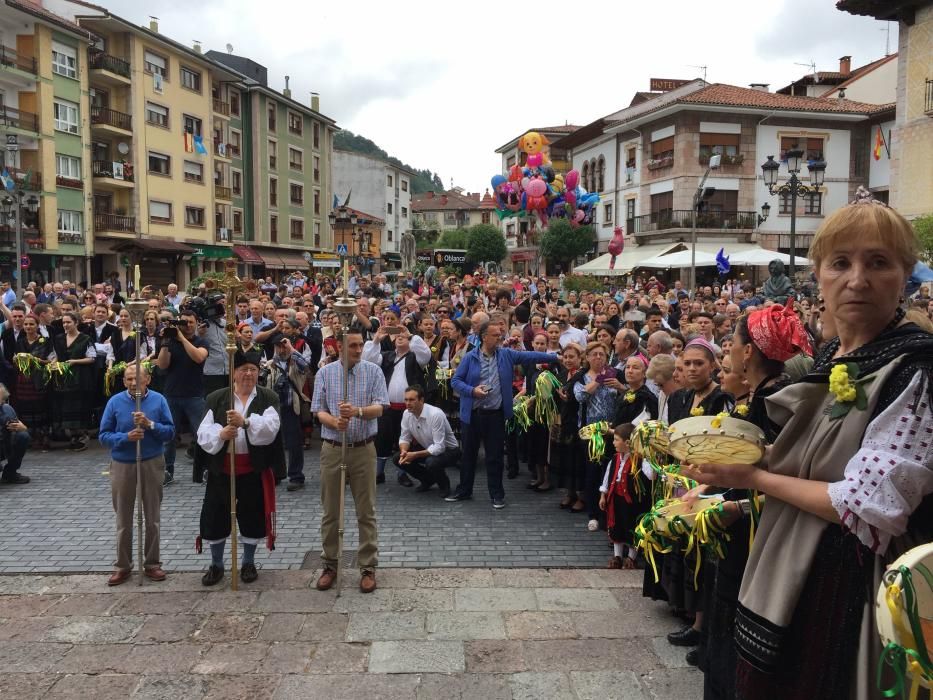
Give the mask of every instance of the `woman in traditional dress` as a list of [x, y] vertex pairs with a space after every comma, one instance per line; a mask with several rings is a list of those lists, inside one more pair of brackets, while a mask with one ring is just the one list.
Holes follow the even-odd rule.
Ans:
[[761, 465], [697, 465], [687, 472], [699, 481], [724, 487], [755, 489], [768, 497], [741, 585], [735, 635], [739, 657], [736, 678], [736, 698], [758, 700], [811, 698], [848, 699], [882, 697], [879, 688], [892, 687], [891, 678], [876, 679], [881, 649], [875, 622], [874, 596], [886, 565], [909, 548], [933, 538], [933, 441], [927, 438], [933, 431], [933, 336], [903, 320], [902, 292], [917, 258], [918, 243], [910, 223], [860, 188], [856, 201], [829, 216], [815, 234], [810, 251], [826, 311], [838, 335], [823, 347], [807, 377], [768, 398], [768, 413], [783, 429]]
[[568, 343], [561, 352], [561, 359], [565, 372], [565, 378], [558, 392], [560, 400], [560, 429], [557, 436], [557, 446], [558, 485], [567, 488], [567, 493], [560, 503], [560, 508], [576, 513], [584, 511], [586, 507], [583, 498], [585, 478], [585, 459], [586, 447], [582, 445], [579, 436], [579, 404], [574, 394], [573, 387], [585, 373], [583, 348], [578, 343]]
[[28, 314], [23, 321], [23, 331], [16, 341], [16, 353], [33, 357], [29, 362], [27, 358], [14, 359], [16, 373], [12, 404], [21, 421], [28, 425], [34, 438], [44, 451], [49, 450], [49, 433], [50, 419], [47, 374], [45, 366], [49, 363], [49, 358], [53, 351], [51, 342], [39, 334], [39, 320], [34, 314]]
[[61, 319], [64, 333], [53, 337], [54, 361], [50, 366], [54, 399], [51, 403], [53, 431], [57, 434], [70, 433], [70, 451], [80, 451], [87, 449], [87, 431], [89, 427], [95, 375], [93, 366], [98, 356], [89, 336], [78, 331], [79, 316], [72, 312], [65, 312]]
[[658, 399], [648, 388], [645, 382], [647, 368], [642, 354], [631, 355], [626, 361], [624, 369], [626, 389], [617, 404], [614, 426], [629, 423], [636, 424], [636, 419], [647, 420], [656, 420], [658, 416]]
[[[536, 477], [526, 485], [529, 489], [540, 492], [545, 492], [553, 489], [549, 473], [549, 443], [550, 427], [535, 420], [528, 428], [524, 436], [526, 442], [529, 468]], [[543, 364], [525, 365], [523, 388], [516, 395], [524, 395], [535, 399], [537, 395], [537, 379], [546, 370], [554, 371], [558, 358], [554, 356], [555, 365]], [[537, 332], [532, 341], [532, 350], [536, 352], [547, 352], [547, 335], [543, 332]], [[533, 412], [535, 408], [533, 402], [529, 407], [529, 412]]]
[[680, 388], [674, 380], [675, 364], [675, 359], [669, 355], [661, 354], [651, 358], [646, 374], [647, 378], [654, 382], [660, 389], [658, 396], [658, 419], [667, 424], [669, 423], [668, 408], [669, 397]]

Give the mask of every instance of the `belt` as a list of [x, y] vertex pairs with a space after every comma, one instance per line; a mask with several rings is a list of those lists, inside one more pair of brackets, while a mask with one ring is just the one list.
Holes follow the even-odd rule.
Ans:
[[504, 410], [500, 407], [500, 408], [491, 409], [487, 409], [483, 408], [473, 409], [473, 413], [476, 413], [486, 415], [500, 413]]
[[[371, 443], [375, 440], [375, 436], [371, 436], [363, 440], [346, 444], [348, 448], [354, 448], [364, 446]], [[335, 447], [342, 447], [342, 442], [329, 439], [325, 438], [322, 438], [322, 441]]]

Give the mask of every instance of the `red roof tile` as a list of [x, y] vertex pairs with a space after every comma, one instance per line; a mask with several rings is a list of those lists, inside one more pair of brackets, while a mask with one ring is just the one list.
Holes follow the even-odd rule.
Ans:
[[844, 99], [826, 99], [814, 97], [793, 96], [722, 84], [712, 84], [675, 101], [684, 104], [704, 104], [743, 107], [757, 107], [788, 111], [869, 114], [878, 110], [880, 106]]
[[433, 193], [433, 196], [428, 196], [432, 193], [423, 193], [412, 197], [411, 202], [412, 211], [418, 212], [429, 211], [446, 211], [473, 210], [485, 208], [480, 200], [469, 196], [460, 195], [454, 192], [447, 192]]

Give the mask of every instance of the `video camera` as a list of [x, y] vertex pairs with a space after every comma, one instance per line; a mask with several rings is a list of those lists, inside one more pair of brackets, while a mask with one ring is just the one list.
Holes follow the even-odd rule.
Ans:
[[166, 339], [177, 339], [178, 335], [179, 329], [186, 329], [188, 325], [188, 319], [174, 319], [167, 322], [167, 325], [162, 329], [161, 336]]
[[189, 298], [182, 306], [180, 310], [194, 313], [200, 322], [214, 321], [221, 324], [224, 322], [225, 311], [224, 307], [225, 299], [225, 295], [220, 292], [211, 292], [206, 297], [196, 296]]

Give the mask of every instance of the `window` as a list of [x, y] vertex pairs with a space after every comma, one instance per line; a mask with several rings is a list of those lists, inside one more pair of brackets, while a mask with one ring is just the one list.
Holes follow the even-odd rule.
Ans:
[[314, 190], [313, 197], [313, 210], [314, 214], [318, 215], [321, 213], [320, 208], [321, 199], [321, 195], [319, 190]]
[[81, 172], [81, 162], [79, 158], [58, 154], [56, 154], [56, 176], [65, 180], [80, 181], [82, 177]]
[[198, 162], [186, 161], [184, 163], [184, 179], [188, 182], [203, 183], [203, 165]]
[[267, 105], [267, 117], [268, 129], [273, 132], [277, 131], [276, 130], [276, 119], [277, 107], [276, 103], [273, 102]]
[[320, 248], [321, 242], [321, 224], [318, 222], [314, 222], [313, 227], [313, 232], [314, 240], [313, 245]]
[[204, 218], [205, 209], [204, 208], [186, 206], [185, 211], [185, 226], [201, 227], [205, 227]]
[[648, 164], [648, 169], [656, 169], [673, 165], [674, 153], [674, 137], [672, 136], [652, 142], [651, 147], [651, 158]]
[[52, 41], [52, 72], [70, 78], [77, 79], [77, 75], [76, 50], [72, 47]]
[[66, 210], [58, 210], [58, 233], [69, 235], [82, 233], [82, 214], [80, 211]]
[[580, 177], [582, 181], [584, 189], [590, 191], [591, 189], [589, 182], [590, 174], [591, 170], [590, 169], [589, 162], [584, 162], [582, 166], [581, 171]]
[[229, 94], [230, 112], [232, 116], [240, 116], [240, 97], [238, 92], [232, 89]]
[[63, 131], [68, 133], [77, 134], [79, 130], [78, 113], [78, 105], [74, 103], [62, 100], [56, 99], [53, 106], [53, 110], [56, 130]]
[[673, 191], [669, 192], [651, 195], [651, 223], [657, 223], [670, 221], [673, 209]]
[[288, 131], [293, 134], [300, 135], [302, 134], [302, 116], [289, 110], [287, 114], [288, 122]]
[[273, 169], [277, 167], [277, 142], [273, 140], [268, 140], [268, 147], [269, 167]]
[[156, 104], [151, 102], [146, 102], [146, 119], [147, 123], [163, 127], [168, 128], [168, 124], [169, 112], [168, 108]]
[[303, 204], [303, 185], [300, 184], [290, 183], [289, 187], [290, 203], [299, 205]]
[[163, 79], [167, 79], [168, 73], [168, 62], [166, 58], [149, 50], [145, 50], [144, 55], [144, 68], [145, 72], [162, 76]]
[[304, 223], [303, 219], [290, 219], [290, 235], [291, 239], [303, 239], [304, 235]]
[[269, 198], [270, 206], [277, 206], [278, 196], [277, 197], [278, 182], [277, 178], [273, 177], [269, 177]]
[[701, 163], [707, 163], [711, 155], [719, 154], [723, 156], [722, 161], [723, 164], [737, 164], [737, 157], [739, 156], [740, 138], [740, 134], [732, 134], [700, 133], [700, 142], [699, 157]]
[[408, 190], [409, 184], [407, 180], [402, 180], [401, 183], [401, 190], [405, 192], [409, 191]]
[[804, 215], [822, 215], [822, 193], [818, 192], [808, 194], [803, 195], [804, 209]]
[[603, 156], [599, 156], [596, 167], [597, 177], [597, 186], [596, 191], [599, 192], [604, 191], [605, 169], [605, 160]]
[[314, 182], [319, 183], [320, 181], [320, 158], [317, 156], [313, 156], [313, 178]]
[[387, 214], [391, 215], [392, 213], [393, 215], [393, 204], [391, 203], [387, 203]]
[[317, 122], [313, 122], [313, 147], [317, 150], [320, 146], [320, 126]]
[[233, 170], [231, 173], [231, 180], [232, 190], [234, 195], [242, 195], [242, 175], [240, 171]]
[[233, 210], [233, 231], [235, 236], [242, 236], [242, 221], [243, 215], [242, 211], [238, 210]]
[[632, 224], [635, 217], [635, 209], [636, 199], [632, 198], [625, 201], [626, 209], [626, 226], [631, 234]]
[[167, 176], [171, 175], [171, 159], [169, 156], [153, 152], [148, 152], [148, 171], [155, 174]]
[[408, 216], [408, 208], [406, 207], [402, 207], [401, 210], [401, 214], [402, 218], [407, 218]]
[[486, 211], [484, 211], [481, 215], [481, 221], [483, 224], [487, 224], [491, 223], [491, 217], [490, 212]]
[[170, 203], [157, 201], [150, 201], [149, 205], [150, 221], [154, 223], [172, 223], [172, 204]]
[[180, 70], [181, 82], [182, 86], [190, 90], [200, 93], [201, 91], [201, 73], [186, 67], [182, 66]]
[[392, 243], [393, 239], [393, 232], [390, 228], [387, 232], [387, 241]]
[[390, 173], [387, 176], [387, 187], [392, 188], [393, 186], [393, 177]]
[[235, 157], [239, 157], [241, 152], [241, 135], [239, 131], [231, 129], [229, 135], [229, 141], [227, 145], [229, 155]]
[[278, 217], [271, 214], [269, 224], [270, 240], [273, 244], [277, 242], [278, 221]]
[[195, 136], [202, 136], [202, 120], [198, 118], [188, 115], [183, 115], [184, 131]]
[[824, 148], [824, 139], [818, 137], [786, 136], [781, 138], [780, 156], [778, 160], [782, 161], [786, 160], [786, 151], [793, 149], [798, 149], [804, 151], [803, 161], [816, 160], [823, 160]]
[[604, 208], [603, 225], [611, 225], [613, 220], [613, 205], [610, 203], [605, 203]]
[[299, 150], [291, 147], [288, 149], [289, 159], [289, 167], [294, 170], [301, 171], [303, 170], [303, 153]]
[[627, 149], [625, 166], [627, 170], [635, 170], [637, 161], [636, 158], [636, 147], [631, 147]]

